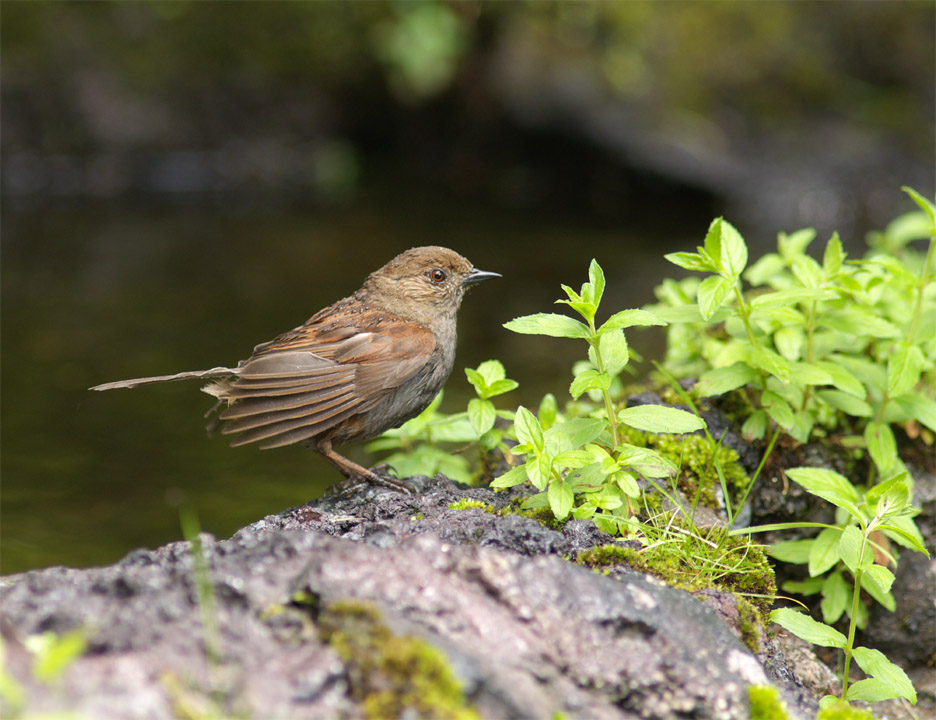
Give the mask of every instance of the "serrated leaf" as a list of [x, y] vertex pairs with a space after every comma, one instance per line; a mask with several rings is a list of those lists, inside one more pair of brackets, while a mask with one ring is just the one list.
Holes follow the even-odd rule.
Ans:
[[524, 406], [519, 406], [515, 415], [514, 425], [518, 441], [531, 447], [537, 452], [542, 452], [544, 448], [544, 437], [542, 429], [536, 417], [528, 410]]
[[506, 379], [506, 372], [502, 363], [495, 359], [482, 362], [478, 367], [477, 371], [484, 379], [488, 386], [495, 382]]
[[936, 401], [921, 394], [913, 393], [907, 393], [893, 399], [906, 413], [936, 433]]
[[700, 378], [696, 388], [700, 396], [705, 397], [721, 395], [748, 384], [754, 382], [758, 376], [757, 371], [746, 363], [739, 362], [727, 367], [718, 368], [705, 372]]
[[782, 256], [788, 261], [790, 261], [797, 256], [802, 255], [816, 236], [816, 231], [812, 228], [804, 228], [788, 234], [783, 232], [778, 234], [778, 248]]
[[600, 487], [604, 484], [608, 474], [602, 470], [600, 463], [593, 462], [568, 473], [566, 480], [571, 486], [575, 490], [582, 492], [592, 491]]
[[786, 265], [782, 258], [776, 253], [769, 253], [764, 255], [752, 264], [745, 272], [744, 276], [752, 286], [756, 287], [762, 285], [786, 269]]
[[869, 422], [866, 426], [864, 435], [868, 450], [877, 468], [882, 475], [886, 474], [889, 469], [896, 464], [897, 460], [896, 440], [888, 423]]
[[511, 379], [499, 379], [494, 381], [489, 385], [486, 393], [488, 398], [493, 397], [507, 393], [518, 387], [518, 383]]
[[819, 398], [833, 407], [846, 413], [854, 417], [871, 417], [873, 414], [873, 410], [869, 404], [863, 400], [851, 394], [838, 390], [823, 390], [816, 393]]
[[720, 244], [720, 263], [722, 272], [736, 281], [747, 265], [748, 251], [745, 243], [741, 235], [731, 224], [724, 220], [720, 220], [719, 224]]
[[[893, 690], [900, 696], [908, 699], [915, 704], [917, 697], [912, 683], [907, 675], [900, 667], [893, 663], [880, 651], [864, 647], [855, 647], [852, 652], [855, 660], [864, 672]], [[849, 691], [849, 699], [855, 698]]]
[[496, 418], [495, 409], [491, 401], [474, 398], [469, 401], [467, 409], [468, 416], [473, 428], [478, 435], [482, 435], [492, 428]]
[[640, 489], [635, 477], [632, 473], [625, 471], [617, 471], [611, 477], [612, 481], [616, 482], [619, 488], [628, 496], [634, 498], [640, 497]]
[[659, 325], [666, 325], [667, 323], [659, 318], [656, 313], [640, 309], [627, 309], [616, 313], [609, 318], [606, 322], [599, 327], [597, 332], [600, 334], [613, 330], [631, 327], [639, 327]]
[[847, 696], [848, 701], [862, 701], [870, 703], [874, 703], [896, 698], [902, 696], [895, 688], [882, 681], [875, 678], [867, 678], [855, 682], [848, 687]]
[[799, 539], [797, 540], [779, 541], [768, 546], [768, 553], [773, 557], [781, 561], [796, 564], [804, 564], [808, 563], [815, 541], [814, 539]]
[[816, 538], [809, 553], [809, 574], [814, 577], [825, 573], [837, 563], [839, 559], [838, 545], [841, 532], [841, 528], [824, 528]]
[[734, 288], [734, 282], [719, 275], [706, 278], [699, 286], [697, 295], [699, 311], [705, 321], [710, 321], [715, 313], [722, 305]]
[[767, 391], [762, 394], [762, 401], [766, 406], [766, 411], [770, 418], [784, 429], [788, 431], [792, 429], [796, 422], [796, 416], [789, 404], [781, 397], [775, 393]]
[[796, 411], [793, 426], [789, 431], [790, 435], [798, 441], [805, 444], [809, 441], [810, 434], [815, 423], [814, 414], [808, 410]]
[[617, 446], [618, 460], [621, 467], [628, 467], [635, 470], [645, 477], [652, 478], [665, 478], [674, 475], [677, 467], [671, 462], [655, 451], [650, 449], [631, 445], [625, 443]]
[[594, 459], [592, 453], [581, 449], [575, 449], [559, 452], [554, 459], [554, 464], [563, 468], [576, 469], [585, 467], [593, 463]]
[[834, 298], [835, 294], [826, 289], [818, 288], [792, 288], [763, 294], [752, 299], [751, 304], [752, 309], [759, 311], [763, 309], [786, 306], [807, 301], [817, 301]]
[[555, 517], [559, 520], [564, 520], [569, 514], [574, 503], [574, 495], [570, 486], [566, 483], [560, 480], [554, 480], [549, 484], [548, 493], [548, 498], [550, 507]]
[[888, 359], [887, 373], [888, 393], [891, 397], [902, 395], [915, 387], [919, 380], [924, 363], [923, 353], [919, 346], [900, 341]]
[[571, 338], [586, 338], [591, 336], [591, 332], [587, 325], [568, 316], [550, 313], [540, 313], [517, 318], [504, 324], [505, 328], [521, 334], [529, 334]]
[[542, 428], [547, 432], [555, 423], [558, 416], [558, 404], [555, 396], [551, 393], [546, 393], [543, 397], [540, 403], [537, 414], [539, 420]]
[[820, 604], [824, 622], [830, 625], [840, 619], [847, 609], [851, 589], [840, 572], [834, 572], [825, 579], [822, 585], [822, 592], [823, 598]]
[[511, 469], [502, 475], [494, 479], [491, 483], [490, 487], [497, 488], [507, 488], [524, 483], [528, 480], [525, 465], [520, 465]]
[[526, 470], [527, 476], [532, 484], [539, 490], [544, 491], [551, 479], [553, 463], [552, 457], [547, 453], [543, 453], [528, 459], [526, 463]]
[[889, 538], [902, 546], [906, 547], [929, 556], [929, 554], [925, 547], [923, 537], [912, 518], [905, 516], [889, 517], [886, 524], [877, 526]]
[[832, 312], [820, 314], [817, 318], [817, 324], [822, 327], [852, 335], [869, 336], [877, 338], [891, 338], [900, 336], [900, 330], [894, 325], [888, 321], [875, 315], [870, 311], [855, 305], [850, 305]]
[[804, 468], [793, 468], [786, 471], [787, 476], [796, 482], [809, 492], [822, 498], [833, 504], [846, 510], [856, 517], [863, 517], [858, 507], [859, 497], [856, 489], [845, 477], [833, 471], [822, 468]]
[[864, 544], [864, 539], [861, 531], [853, 525], [849, 525], [844, 528], [839, 538], [838, 547], [838, 552], [842, 560], [852, 573], [855, 574], [862, 564], [864, 559], [864, 554], [862, 551]]
[[875, 565], [869, 561], [861, 576], [861, 588], [866, 592], [879, 604], [890, 612], [896, 611], [896, 599], [890, 591], [883, 591], [878, 585], [869, 573], [874, 572]]
[[816, 594], [820, 592], [827, 578], [809, 578], [799, 581], [786, 581], [780, 587], [785, 591], [808, 596]]
[[788, 608], [781, 608], [771, 612], [770, 617], [771, 621], [780, 625], [795, 635], [813, 644], [828, 647], [844, 648], [847, 643], [846, 637], [835, 629], [814, 620], [807, 615], [800, 613]]
[[598, 371], [594, 369], [588, 369], [576, 376], [570, 386], [569, 391], [574, 400], [589, 390], [607, 390], [611, 383], [612, 377], [607, 373]]
[[706, 272], [717, 272], [717, 269], [709, 262], [700, 255], [696, 253], [680, 252], [664, 254], [664, 258], [668, 261], [682, 268], [693, 271]]
[[640, 405], [619, 411], [617, 417], [619, 421], [637, 429], [651, 432], [679, 434], [692, 432], [705, 428], [705, 422], [699, 417], [689, 412], [661, 405]]

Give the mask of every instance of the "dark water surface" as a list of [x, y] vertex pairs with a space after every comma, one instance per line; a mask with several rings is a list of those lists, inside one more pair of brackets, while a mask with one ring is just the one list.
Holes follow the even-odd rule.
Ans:
[[[341, 476], [307, 448], [260, 451], [251, 447], [231, 449], [223, 437], [207, 438], [202, 415], [213, 403], [196, 381], [92, 394], [86, 388], [105, 381], [233, 364], [250, 354], [253, 346], [299, 324], [316, 311], [355, 290], [367, 274], [404, 249], [421, 244], [443, 244], [463, 253], [480, 268], [501, 272], [504, 278], [473, 289], [462, 306], [457, 366], [448, 384], [445, 409], [459, 410], [470, 391], [461, 368], [499, 357], [522, 387], [503, 399], [502, 406], [535, 405], [544, 391], [553, 391], [564, 401], [572, 362], [585, 352], [575, 341], [516, 336], [500, 326], [517, 315], [553, 310], [561, 282], [577, 287], [585, 280], [589, 259], [597, 256], [609, 277], [604, 314], [652, 301], [652, 287], [671, 271], [661, 254], [701, 242], [709, 218], [682, 218], [682, 228], [583, 227], [552, 218], [433, 205], [429, 208], [363, 207], [301, 213], [252, 210], [77, 208], [26, 212], [5, 209], [2, 220], [2, 417], [0, 568], [3, 574], [52, 565], [87, 566], [112, 562], [138, 546], [153, 547], [179, 538], [178, 503], [193, 505], [205, 530], [224, 537], [251, 521], [318, 496]], [[653, 354], [661, 335], [634, 332], [631, 343]], [[375, 460], [358, 448], [349, 454], [365, 462]]]

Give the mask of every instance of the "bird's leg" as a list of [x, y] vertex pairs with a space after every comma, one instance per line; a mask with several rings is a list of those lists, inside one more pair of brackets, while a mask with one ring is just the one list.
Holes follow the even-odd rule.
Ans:
[[408, 494], [414, 494], [415, 490], [410, 485], [390, 477], [383, 477], [346, 458], [331, 448], [331, 441], [320, 439], [315, 445], [315, 449], [331, 464], [343, 474], [348, 479], [359, 479], [364, 480], [372, 484], [389, 488]]

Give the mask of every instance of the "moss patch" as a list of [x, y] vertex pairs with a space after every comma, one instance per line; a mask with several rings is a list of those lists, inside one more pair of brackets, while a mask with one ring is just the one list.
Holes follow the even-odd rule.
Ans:
[[757, 686], [748, 686], [748, 694], [750, 706], [750, 720], [788, 720], [788, 714], [777, 689], [769, 685]]
[[874, 716], [870, 711], [858, 708], [851, 705], [847, 702], [839, 699], [825, 707], [821, 707], [817, 715], [817, 720], [874, 720]]
[[365, 717], [376, 720], [393, 717], [400, 717], [448, 720], [478, 720], [480, 716], [466, 701], [461, 687], [450, 667], [444, 654], [420, 638], [409, 635], [395, 635], [382, 623], [379, 611], [370, 604], [349, 600], [334, 603], [326, 607], [318, 618], [320, 637], [332, 647], [347, 665], [351, 693], [362, 705]]

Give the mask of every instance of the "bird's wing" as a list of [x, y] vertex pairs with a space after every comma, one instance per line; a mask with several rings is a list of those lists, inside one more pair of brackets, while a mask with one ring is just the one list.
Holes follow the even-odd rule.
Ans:
[[406, 382], [421, 370], [435, 348], [435, 339], [431, 331], [402, 321], [386, 313], [364, 311], [355, 316], [353, 325], [312, 321], [258, 348], [258, 352], [240, 367], [236, 380], [225, 384], [216, 394], [230, 405], [219, 417], [226, 422], [223, 433], [241, 433], [232, 445], [261, 441], [261, 447], [274, 447], [303, 441], [315, 436], [351, 416], [368, 410], [389, 390]]

